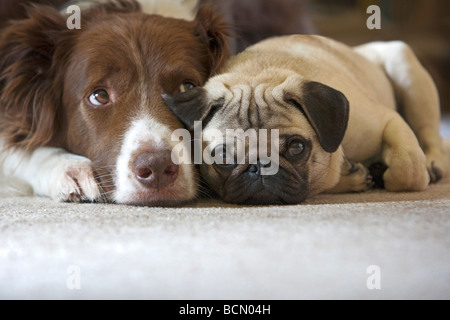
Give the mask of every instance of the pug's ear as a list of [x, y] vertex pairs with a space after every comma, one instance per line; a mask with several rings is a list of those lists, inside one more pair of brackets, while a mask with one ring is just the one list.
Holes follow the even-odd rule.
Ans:
[[220, 102], [213, 103], [209, 103], [207, 97], [207, 93], [205, 89], [200, 87], [198, 87], [183, 93], [172, 94], [163, 93], [162, 98], [166, 105], [180, 120], [189, 130], [193, 130], [195, 121], [202, 121], [204, 127], [211, 119], [215, 112], [220, 106]]
[[349, 102], [343, 93], [321, 83], [311, 81], [303, 84], [299, 95], [289, 92], [285, 92], [284, 96], [284, 100], [298, 108], [306, 117], [318, 136], [319, 143], [326, 152], [332, 153], [336, 151], [343, 140], [347, 127], [349, 119]]

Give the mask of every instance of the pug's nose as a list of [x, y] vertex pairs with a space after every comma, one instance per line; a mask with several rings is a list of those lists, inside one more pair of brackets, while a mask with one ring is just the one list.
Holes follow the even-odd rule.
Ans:
[[144, 187], [151, 188], [161, 189], [170, 185], [175, 181], [178, 175], [178, 165], [174, 164], [171, 159], [171, 150], [163, 150], [165, 151], [153, 152], [143, 152], [138, 155], [133, 162], [133, 170], [136, 178]]
[[263, 168], [268, 168], [271, 166], [271, 162], [269, 160], [269, 162], [265, 164], [261, 163], [261, 161], [258, 161], [257, 164], [251, 164], [248, 169], [249, 174], [254, 176], [258, 176], [262, 175], [261, 170]]

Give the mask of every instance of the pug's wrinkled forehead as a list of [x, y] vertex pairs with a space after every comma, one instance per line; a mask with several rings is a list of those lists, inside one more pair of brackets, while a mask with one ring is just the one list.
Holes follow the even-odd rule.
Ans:
[[344, 136], [347, 126], [349, 114], [348, 102], [345, 96], [340, 92], [320, 83], [308, 80], [295, 72], [268, 69], [255, 74], [227, 73], [211, 78], [203, 88], [195, 88], [191, 90], [173, 95], [163, 94], [163, 98], [166, 104], [188, 128], [193, 129], [195, 121], [202, 121], [203, 131], [210, 128], [223, 131], [230, 129], [278, 129], [281, 135], [285, 134], [304, 133], [309, 134], [312, 128], [312, 135], [316, 136], [324, 150], [331, 153], [337, 150]]
[[[293, 117], [292, 111], [284, 100], [286, 92], [289, 92], [289, 87], [300, 81], [299, 77], [287, 78], [282, 76], [278, 79], [259, 77], [244, 77], [232, 74], [227, 74], [212, 79], [205, 87], [208, 102], [213, 105], [213, 113], [208, 120], [205, 116], [203, 123], [206, 128], [212, 128], [222, 130], [237, 128], [243, 129], [245, 131], [249, 129], [278, 129], [282, 130], [286, 127], [300, 125], [292, 122], [297, 117]], [[302, 125], [308, 125], [307, 120]]]
[[276, 78], [267, 71], [254, 76], [231, 73], [222, 74], [211, 78], [203, 88], [195, 88], [189, 91], [171, 96], [163, 95], [165, 102], [172, 110], [185, 124], [189, 128], [193, 128], [193, 121], [202, 121], [203, 129], [208, 128], [223, 130], [235, 128], [246, 130], [250, 128], [277, 128], [285, 125], [293, 119], [292, 111], [287, 106], [285, 99], [287, 92], [294, 91], [298, 92], [304, 79], [293, 73], [281, 74]]

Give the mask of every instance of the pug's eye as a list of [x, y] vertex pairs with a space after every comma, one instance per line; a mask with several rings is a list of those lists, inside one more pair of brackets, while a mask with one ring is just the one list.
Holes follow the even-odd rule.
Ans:
[[212, 155], [214, 158], [215, 164], [221, 165], [225, 165], [226, 163], [226, 147], [225, 145], [221, 145], [219, 146], [218, 146], [213, 150]]
[[305, 148], [304, 142], [298, 139], [294, 139], [296, 140], [291, 140], [288, 145], [287, 154], [291, 157], [295, 157], [299, 156], [304, 152]]
[[181, 84], [179, 88], [179, 92], [184, 93], [193, 89], [196, 87], [193, 83], [189, 82], [185, 82]]
[[102, 106], [106, 105], [110, 102], [110, 98], [108, 93], [107, 91], [103, 89], [99, 89], [89, 96], [89, 101], [92, 105], [97, 106]]
[[221, 145], [219, 146], [218, 146], [213, 150], [212, 155], [214, 159], [214, 165], [218, 166], [222, 168], [234, 168], [237, 164], [235, 160], [232, 161], [232, 163], [228, 163], [227, 160], [227, 150], [226, 145]]

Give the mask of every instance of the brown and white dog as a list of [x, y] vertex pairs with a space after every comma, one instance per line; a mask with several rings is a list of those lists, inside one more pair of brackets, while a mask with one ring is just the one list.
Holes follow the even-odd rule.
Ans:
[[[440, 110], [437, 90], [430, 76], [407, 45], [402, 42], [377, 42], [353, 48], [324, 37], [296, 35], [269, 39], [256, 44], [232, 59], [218, 75], [210, 79], [204, 87], [187, 92], [164, 97], [167, 104], [187, 126], [192, 127], [195, 120], [203, 120], [203, 132], [214, 129], [216, 137], [225, 135], [226, 131], [241, 129], [246, 132], [250, 129], [279, 130], [277, 173], [265, 176], [262, 171], [272, 163], [260, 157], [253, 163], [232, 161], [228, 163], [214, 162], [201, 164], [201, 174], [211, 187], [226, 201], [238, 203], [264, 204], [283, 203], [293, 204], [301, 202], [313, 195], [323, 192], [340, 192], [363, 191], [371, 187], [372, 180], [367, 167], [380, 162], [387, 168], [382, 174], [384, 186], [388, 191], [422, 191], [432, 182], [436, 182], [449, 173], [449, 159], [439, 132]], [[216, 139], [207, 147], [223, 158], [234, 146], [228, 148], [228, 139]], [[245, 151], [248, 159], [252, 149], [250, 145]]]
[[183, 125], [166, 107], [161, 97], [163, 93], [173, 94], [203, 85], [209, 76], [215, 73], [227, 57], [226, 24], [208, 8], [200, 8], [193, 21], [143, 14], [137, 1], [100, 1], [81, 11], [81, 30], [69, 30], [66, 24], [67, 15], [49, 6], [29, 6], [26, 18], [13, 21], [1, 31], [0, 42], [0, 180], [18, 182], [19, 188], [31, 187], [36, 194], [64, 201], [108, 201], [125, 204], [146, 205], [175, 205], [195, 198], [197, 190], [197, 180], [193, 165], [175, 165], [171, 159], [171, 132]]

